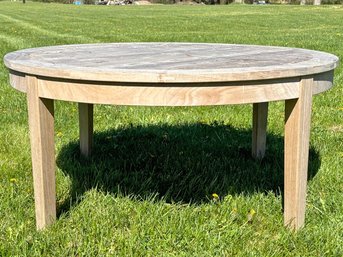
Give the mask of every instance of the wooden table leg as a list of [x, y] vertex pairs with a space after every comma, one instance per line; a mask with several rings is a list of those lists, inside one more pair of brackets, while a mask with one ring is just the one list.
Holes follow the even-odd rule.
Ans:
[[34, 187], [36, 222], [37, 229], [42, 229], [46, 226], [54, 222], [56, 218], [56, 200], [55, 177], [55, 162], [54, 139], [54, 105], [53, 100], [47, 99], [39, 98], [38, 93], [38, 85], [36, 77], [27, 76], [27, 89], [28, 109], [29, 123], [31, 146], [32, 164]]
[[267, 118], [268, 116], [268, 102], [263, 102], [261, 103], [254, 103], [253, 106], [253, 121], [252, 142], [252, 156], [256, 159], [261, 159], [265, 156], [266, 142]]
[[79, 122], [80, 144], [80, 151], [82, 156], [88, 157], [91, 155], [91, 151], [93, 139], [93, 104], [81, 103], [78, 104], [79, 112]]
[[284, 221], [285, 225], [296, 230], [300, 228], [304, 225], [305, 217], [306, 193], [309, 148], [310, 126], [311, 116], [312, 94], [313, 78], [307, 78], [301, 80], [299, 84], [299, 98], [297, 99], [286, 100], [285, 105], [285, 133], [284, 170]]

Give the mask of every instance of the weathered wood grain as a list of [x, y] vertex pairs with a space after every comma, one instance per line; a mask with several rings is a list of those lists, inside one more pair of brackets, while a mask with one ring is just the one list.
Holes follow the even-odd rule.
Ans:
[[306, 192], [308, 165], [309, 145], [311, 113], [312, 95], [312, 88], [313, 78], [303, 78], [299, 85], [300, 95], [298, 99], [286, 100], [285, 107], [285, 127], [284, 178], [284, 224], [296, 230], [304, 226], [305, 216]]
[[31, 147], [32, 166], [34, 185], [35, 206], [36, 216], [36, 223], [37, 229], [41, 229], [50, 224], [56, 219], [56, 206], [55, 173], [54, 133], [54, 111], [53, 100], [40, 98], [38, 95], [38, 89], [37, 78], [27, 75], [26, 80], [29, 89], [27, 93], [28, 105], [29, 123]]
[[[62, 100], [89, 103], [117, 104], [130, 105], [170, 106], [177, 105], [181, 106], [208, 105], [235, 104], [261, 102], [282, 100], [296, 98], [299, 96], [298, 84], [299, 78], [288, 78], [268, 80], [235, 82], [189, 83], [185, 84], [175, 83], [141, 83], [105, 82], [81, 80], [59, 79], [47, 77], [39, 77], [39, 93], [40, 97]], [[317, 94], [326, 91], [332, 87], [333, 71], [326, 72], [314, 75], [313, 94]], [[10, 82], [13, 87], [22, 92], [27, 92], [26, 86], [25, 75], [14, 71], [10, 69]]]
[[183, 86], [174, 84], [167, 87], [153, 86], [155, 85], [139, 84], [134, 86], [108, 85], [90, 83], [86, 85], [80, 81], [79, 83], [74, 81], [52, 81], [41, 78], [38, 83], [40, 97], [87, 103], [102, 104], [160, 106], [191, 106], [212, 105], [235, 104], [261, 102], [289, 99], [298, 97], [298, 78], [294, 78], [282, 81], [256, 81], [252, 83], [237, 83], [199, 85], [200, 86], [187, 84]]
[[91, 151], [93, 140], [93, 104], [80, 103], [78, 104], [79, 114], [79, 123], [80, 145], [80, 150], [81, 154], [85, 157], [89, 157], [91, 155]]
[[52, 77], [98, 81], [136, 82], [159, 83], [209, 82], [254, 80], [301, 76], [325, 72], [334, 69], [338, 63], [338, 58], [333, 55], [316, 51], [301, 49], [279, 47], [248, 45], [212, 44], [177, 43], [111, 43], [107, 44], [69, 45], [20, 50], [7, 54], [4, 58], [5, 65], [10, 69], [30, 74]]
[[252, 156], [256, 159], [261, 159], [264, 157], [266, 148], [266, 132], [267, 128], [268, 106], [268, 102], [264, 102], [260, 103], [254, 103], [253, 106], [253, 119], [252, 140]]

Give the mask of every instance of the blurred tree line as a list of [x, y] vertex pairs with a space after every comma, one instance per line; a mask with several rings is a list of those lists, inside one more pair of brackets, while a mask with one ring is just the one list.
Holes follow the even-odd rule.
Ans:
[[[193, 2], [201, 4], [201, 3], [209, 5], [220, 4], [225, 5], [234, 3], [247, 4], [261, 3], [272, 4], [295, 4], [293, 5], [302, 4], [306, 4], [310, 5], [314, 4], [318, 4], [318, 0], [263, 0], [208, 0], [147, 0], [152, 3], [167, 4], [180, 4]], [[77, 0], [30, 0], [33, 1], [50, 3], [52, 2], [70, 4]], [[343, 0], [319, 0], [319, 4], [343, 4]], [[78, 0], [85, 4], [96, 4], [99, 0]]]

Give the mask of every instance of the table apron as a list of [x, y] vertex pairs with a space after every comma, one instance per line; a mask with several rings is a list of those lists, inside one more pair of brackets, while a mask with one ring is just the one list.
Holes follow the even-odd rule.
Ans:
[[[130, 83], [108, 82], [74, 80], [44, 77], [37, 77], [38, 93], [39, 97], [44, 98], [84, 103], [126, 105], [155, 106], [187, 106], [241, 104], [274, 101], [292, 99], [299, 97], [299, 86], [301, 79], [307, 77], [297, 77], [269, 80], [215, 83], [187, 83], [177, 84], [165, 83], [161, 84], [151, 83]], [[306, 78], [313, 78], [313, 94], [317, 94], [327, 90], [332, 87], [333, 77], [333, 71], [329, 71], [323, 73], [310, 75]], [[26, 74], [21, 73], [14, 71], [10, 71], [10, 82], [13, 87], [22, 92], [26, 92], [29, 85]]]

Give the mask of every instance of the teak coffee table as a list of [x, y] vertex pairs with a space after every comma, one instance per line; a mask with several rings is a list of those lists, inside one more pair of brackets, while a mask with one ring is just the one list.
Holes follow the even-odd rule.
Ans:
[[33, 172], [36, 218], [37, 229], [41, 229], [56, 220], [55, 171], [54, 134], [54, 100], [79, 102], [80, 146], [82, 155], [89, 156], [91, 152], [93, 129], [93, 104], [135, 105], [144, 106], [194, 106], [240, 104], [253, 104], [252, 155], [256, 158], [262, 158], [265, 153], [268, 102], [272, 101], [285, 100], [284, 197], [284, 224], [296, 230], [304, 225], [312, 95], [328, 90], [332, 86], [333, 71], [338, 64], [338, 58], [333, 55], [321, 52], [302, 49], [245, 45], [176, 43], [113, 43], [109, 44], [70, 45], [46, 47], [22, 50], [7, 54], [4, 58], [5, 65], [9, 68], [11, 86], [27, 94]]

